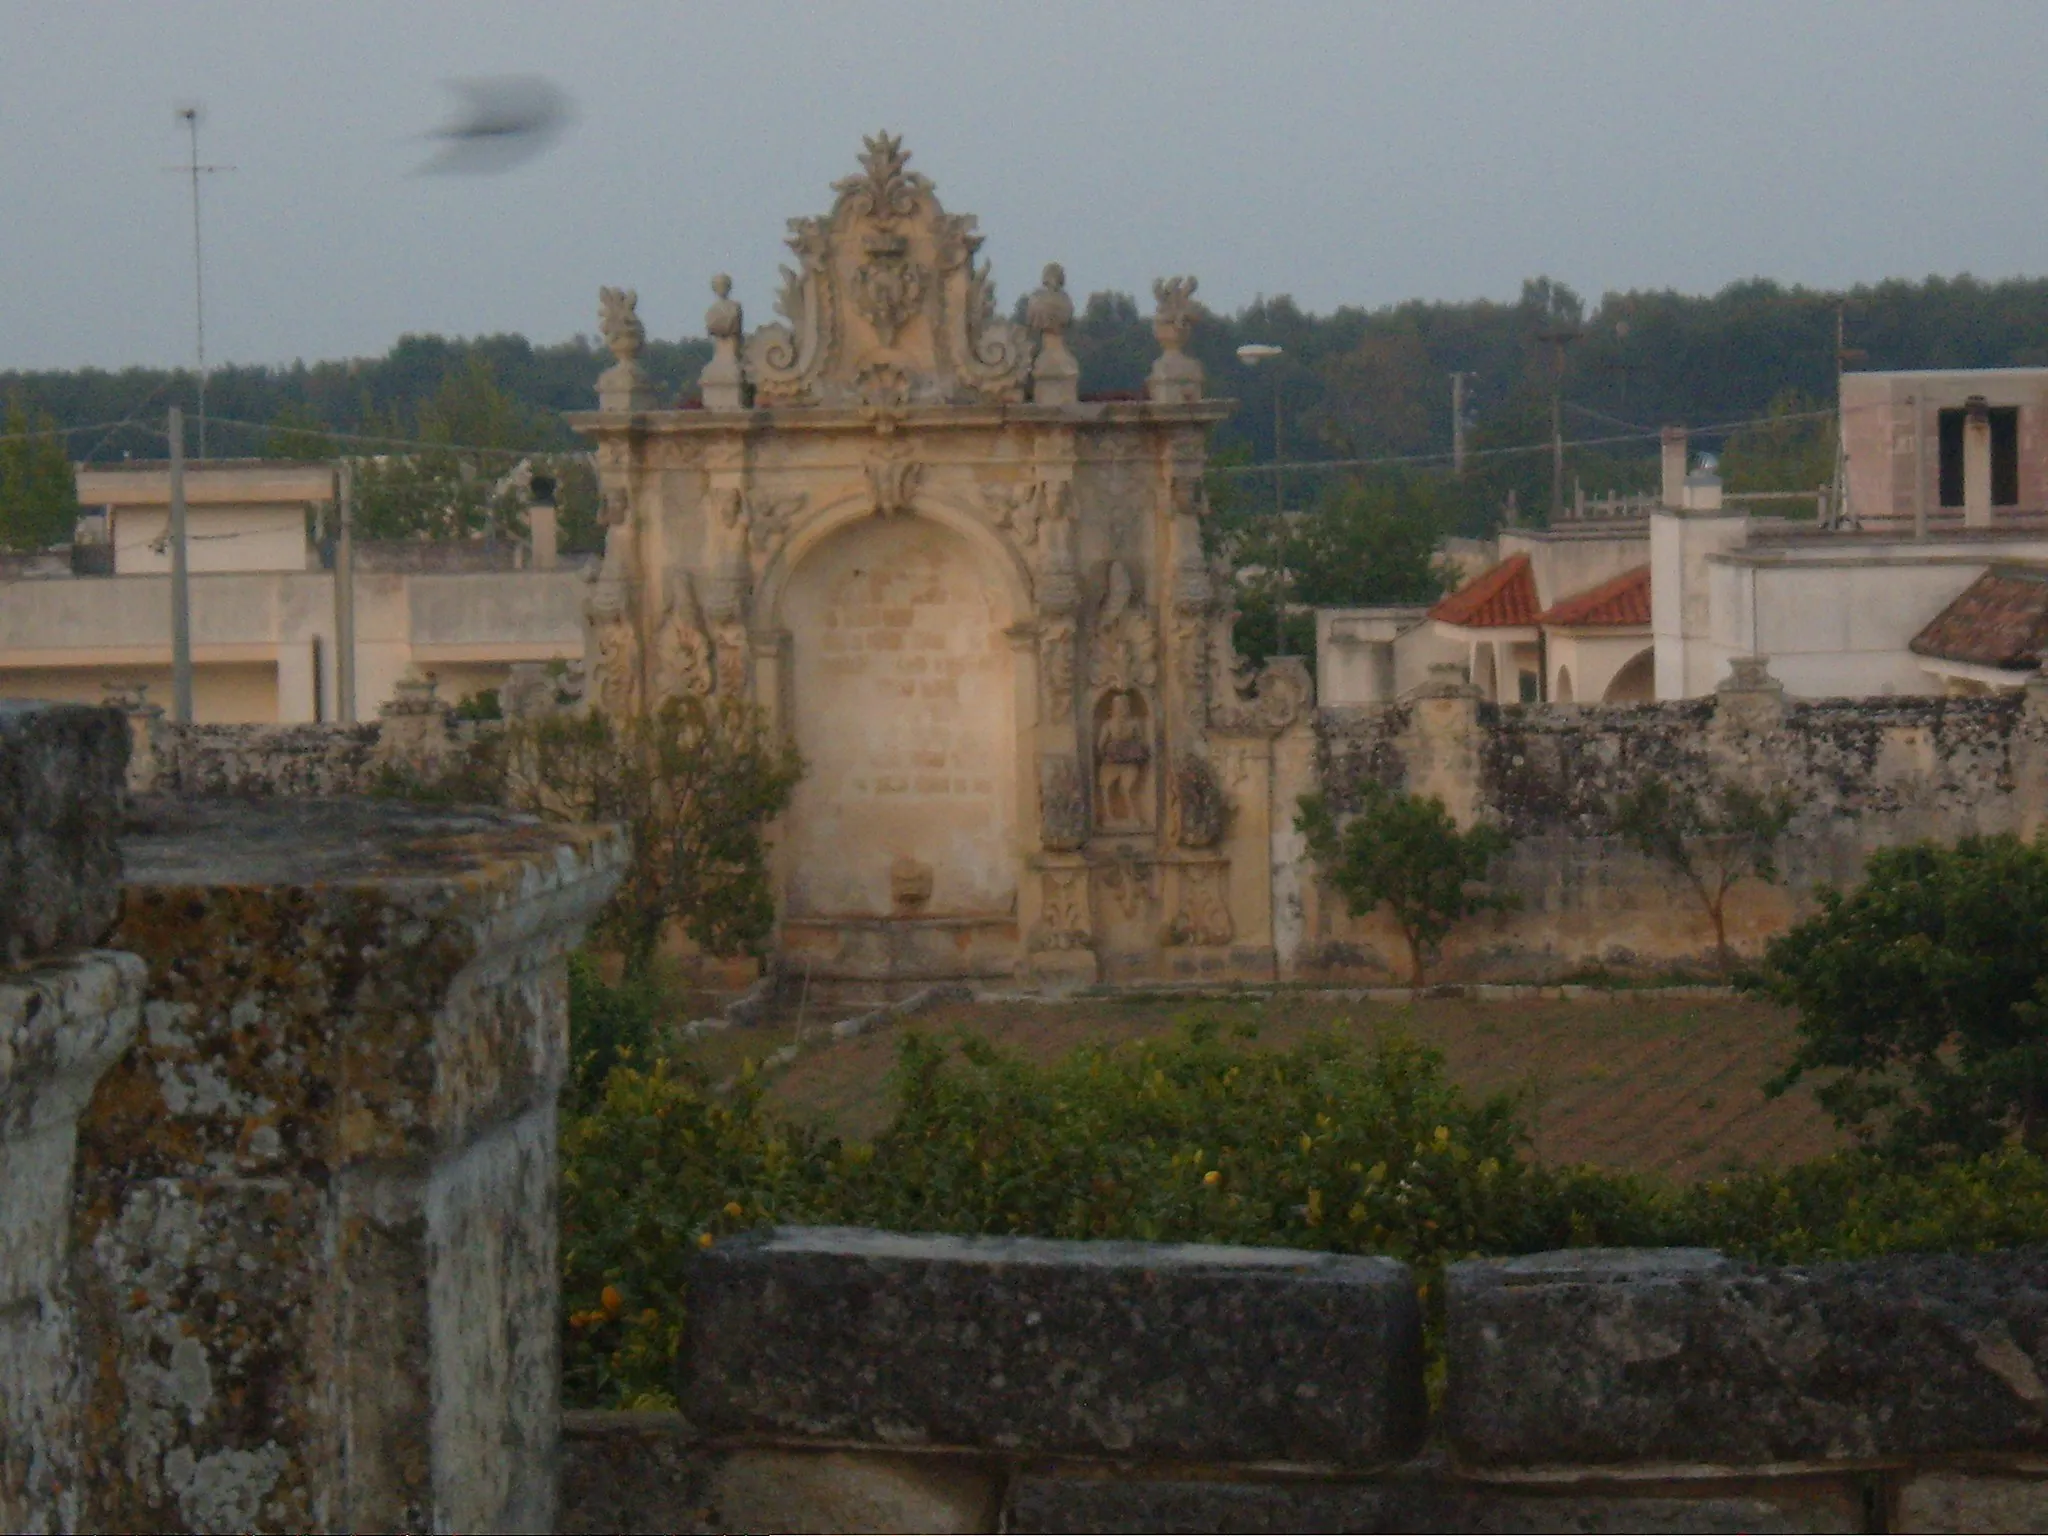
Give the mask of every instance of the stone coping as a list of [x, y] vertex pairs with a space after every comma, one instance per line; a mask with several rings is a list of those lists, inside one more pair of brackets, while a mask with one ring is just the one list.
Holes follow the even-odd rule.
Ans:
[[475, 885], [530, 878], [544, 869], [566, 876], [579, 861], [608, 867], [623, 854], [623, 835], [614, 827], [559, 824], [484, 808], [452, 809], [373, 799], [280, 799], [256, 800], [138, 799], [120, 838], [129, 887], [282, 887]]
[[910, 1447], [928, 1445], [1235, 1461], [1372, 1464], [1406, 1455], [1419, 1439], [1424, 1417], [1420, 1308], [1408, 1268], [1392, 1260], [1271, 1249], [911, 1235], [833, 1228], [773, 1228], [719, 1244], [700, 1258], [690, 1285], [688, 1338], [679, 1354], [679, 1397], [697, 1424], [713, 1432], [789, 1435]]

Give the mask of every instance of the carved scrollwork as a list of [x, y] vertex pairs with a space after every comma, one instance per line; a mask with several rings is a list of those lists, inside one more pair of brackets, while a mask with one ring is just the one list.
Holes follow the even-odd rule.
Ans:
[[1041, 920], [1031, 939], [1031, 948], [1035, 950], [1067, 950], [1092, 948], [1094, 943], [1093, 924], [1089, 898], [1089, 871], [1085, 868], [1045, 870], [1041, 876]]
[[749, 547], [753, 554], [765, 558], [773, 558], [785, 544], [796, 519], [808, 503], [808, 493], [776, 497], [750, 492], [744, 502], [744, 516], [748, 531]]
[[1039, 643], [1041, 676], [1044, 690], [1046, 717], [1051, 723], [1070, 721], [1074, 713], [1076, 676], [1076, 627], [1070, 616], [1055, 614], [1042, 623]]
[[1279, 657], [1268, 660], [1248, 686], [1241, 677], [1233, 681], [1232, 697], [1220, 707], [1211, 707], [1210, 720], [1212, 727], [1226, 734], [1249, 735], [1276, 735], [1292, 726], [1303, 714], [1313, 700], [1313, 686], [1304, 661], [1298, 657]]
[[586, 617], [592, 631], [595, 655], [588, 682], [588, 697], [603, 711], [617, 718], [632, 714], [638, 701], [638, 670], [634, 629], [623, 594], [615, 590], [601, 589], [592, 595], [586, 607]]
[[1091, 640], [1091, 680], [1097, 692], [1134, 691], [1149, 695], [1157, 683], [1157, 638], [1149, 612], [1138, 598], [1127, 566], [1115, 559], [1108, 564], [1104, 597], [1096, 615]]
[[672, 572], [667, 586], [665, 610], [656, 631], [653, 662], [654, 692], [661, 698], [711, 694], [714, 684], [712, 641], [707, 633], [691, 579], [686, 572]]
[[887, 517], [900, 515], [910, 510], [922, 479], [923, 465], [908, 455], [907, 451], [892, 451], [870, 460], [865, 467], [872, 509], [876, 515]]
[[1198, 850], [1212, 848], [1222, 840], [1228, 821], [1228, 799], [1220, 779], [1206, 759], [1187, 753], [1176, 766], [1173, 782], [1173, 821], [1176, 840], [1181, 847]]
[[1234, 926], [1230, 917], [1227, 894], [1227, 866], [1217, 863], [1183, 865], [1179, 871], [1179, 906], [1167, 930], [1166, 943], [1177, 946], [1219, 947], [1229, 944], [1234, 937]]
[[1078, 766], [1073, 757], [1049, 754], [1039, 758], [1039, 785], [1041, 844], [1050, 851], [1067, 852], [1078, 850], [1087, 838], [1087, 808]]

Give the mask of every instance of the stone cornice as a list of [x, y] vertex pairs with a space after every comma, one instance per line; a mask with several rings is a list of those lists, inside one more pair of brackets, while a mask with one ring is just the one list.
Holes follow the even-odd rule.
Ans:
[[564, 417], [574, 431], [595, 437], [676, 435], [699, 436], [793, 432], [876, 435], [889, 433], [986, 431], [1008, 427], [1071, 428], [1208, 426], [1228, 418], [1237, 402], [1219, 398], [1172, 404], [1137, 401], [1083, 402], [1069, 407], [1010, 404], [883, 407], [786, 407], [723, 411], [687, 409], [570, 412]]

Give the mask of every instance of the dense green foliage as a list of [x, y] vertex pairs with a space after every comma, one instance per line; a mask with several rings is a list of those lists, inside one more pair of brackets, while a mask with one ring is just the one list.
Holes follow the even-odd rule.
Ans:
[[1613, 816], [1617, 831], [1633, 849], [1672, 868], [1693, 891], [1712, 924], [1718, 965], [1725, 972], [1732, 966], [1726, 931], [1726, 900], [1734, 884], [1747, 877], [1774, 884], [1778, 878], [1775, 851], [1795, 812], [1794, 804], [1785, 794], [1764, 795], [1731, 781], [1715, 782], [1703, 796], [1654, 774], [1645, 777], [1615, 805]]
[[[1854, 1156], [1672, 1189], [1638, 1178], [1531, 1161], [1510, 1098], [1469, 1101], [1445, 1080], [1437, 1054], [1398, 1039], [1369, 1050], [1340, 1025], [1282, 1050], [1196, 1020], [1174, 1039], [1081, 1049], [1049, 1066], [1029, 1065], [967, 1038], [948, 1044], [907, 1036], [892, 1081], [897, 1110], [873, 1144], [845, 1144], [774, 1111], [750, 1077], [722, 1096], [691, 1071], [664, 1060], [617, 1067], [590, 1111], [564, 1127], [563, 1249], [569, 1401], [625, 1407], [665, 1401], [691, 1255], [741, 1229], [768, 1222], [839, 1223], [918, 1231], [1259, 1244], [1397, 1256], [1417, 1266], [1434, 1312], [1442, 1264], [1459, 1258], [1593, 1244], [1699, 1243], [1755, 1259], [1800, 1260], [1916, 1249], [1971, 1250], [2048, 1239], [2048, 1163], [2021, 1149], [1921, 1172], [1881, 1167]], [[586, 973], [575, 1027], [582, 1036], [604, 989]]]
[[665, 700], [655, 712], [617, 720], [600, 710], [558, 711], [478, 732], [465, 752], [430, 780], [388, 768], [378, 794], [416, 800], [498, 804], [556, 821], [618, 823], [628, 835], [629, 855], [623, 879], [592, 930], [594, 942], [622, 956], [628, 976], [644, 978], [671, 927], [709, 955], [757, 954], [773, 928], [774, 906], [768, 875], [765, 827], [786, 808], [803, 770], [799, 754], [759, 708], [743, 700], [687, 694]]
[[1402, 933], [1409, 953], [1411, 984], [1421, 985], [1443, 942], [1459, 922], [1480, 912], [1505, 908], [1510, 898], [1483, 887], [1492, 860], [1508, 847], [1507, 834], [1485, 823], [1461, 831], [1440, 799], [1392, 791], [1372, 781], [1363, 786], [1356, 813], [1341, 821], [1322, 794], [1301, 797], [1296, 823], [1323, 878], [1342, 895], [1352, 916], [1366, 916], [1385, 902]]
[[1966, 838], [1952, 847], [1925, 842], [1873, 854], [1857, 890], [1820, 892], [1820, 911], [1770, 943], [1760, 972], [1745, 984], [1799, 1010], [1799, 1047], [1788, 1069], [1772, 1086], [1779, 1091], [1810, 1071], [1827, 1075], [1816, 1095], [1844, 1127], [1889, 1154], [1911, 1157], [1984, 1154], [2015, 1136], [2034, 1152], [2048, 1151], [2048, 851], [2048, 843], [2000, 836]]
[[32, 414], [18, 387], [9, 397], [4, 414], [0, 414], [0, 550], [36, 552], [70, 540], [79, 510], [68, 453], [53, 418], [46, 412]]

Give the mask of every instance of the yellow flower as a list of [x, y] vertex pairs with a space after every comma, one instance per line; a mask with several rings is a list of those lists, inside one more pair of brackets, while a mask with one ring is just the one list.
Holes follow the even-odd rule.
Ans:
[[714, 1245], [713, 1233], [706, 1231], [699, 1234], [698, 1241], [699, 1248], [708, 1249]]
[[616, 1313], [622, 1305], [622, 1295], [615, 1286], [607, 1285], [602, 1290], [600, 1300], [606, 1312], [611, 1313]]
[[1221, 1175], [1219, 1170], [1211, 1169], [1204, 1174], [1203, 1181], [1205, 1185], [1213, 1187], [1220, 1183]]
[[738, 1201], [728, 1202], [723, 1211], [729, 1218], [736, 1219], [740, 1218], [744, 1213], [742, 1205]]
[[1435, 1128], [1434, 1139], [1439, 1146], [1447, 1144], [1450, 1138], [1450, 1130], [1445, 1126], [1440, 1125]]

